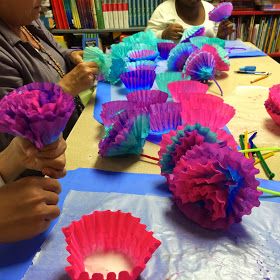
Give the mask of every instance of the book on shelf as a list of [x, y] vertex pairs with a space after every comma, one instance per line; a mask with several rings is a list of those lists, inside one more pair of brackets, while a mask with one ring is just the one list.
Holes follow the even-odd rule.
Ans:
[[[123, 29], [131, 27], [143, 27], [147, 25], [147, 23], [153, 12], [159, 4], [163, 2], [162, 0], [51, 0], [51, 6], [49, 9], [49, 14], [54, 20], [56, 29]], [[47, 24], [50, 28], [54, 28], [54, 24]]]
[[280, 13], [279, 15], [275, 15], [257, 16], [253, 15], [248, 17], [239, 16], [235, 16], [231, 18], [235, 28], [235, 32], [227, 39], [235, 40], [236, 39], [242, 39], [240, 40], [251, 42], [266, 53], [273, 53], [280, 52]]

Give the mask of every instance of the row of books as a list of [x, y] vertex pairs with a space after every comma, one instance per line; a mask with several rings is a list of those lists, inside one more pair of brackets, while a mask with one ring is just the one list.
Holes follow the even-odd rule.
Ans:
[[265, 52], [268, 53], [280, 52], [280, 16], [272, 16], [260, 17], [252, 16], [250, 17], [234, 17], [232, 20], [235, 26], [235, 31], [229, 39], [233, 40], [238, 39], [251, 42], [259, 48]]
[[267, 11], [280, 11], [280, 0], [257, 0], [255, 1], [257, 6], [260, 10]]
[[[58, 29], [73, 29], [71, 28], [83, 29], [87, 28], [92, 29], [107, 29], [124, 28], [146, 26], [147, 22], [155, 9], [163, 0], [51, 0], [51, 7], [55, 23], [55, 27]], [[46, 17], [50, 17], [50, 13], [49, 15]]]

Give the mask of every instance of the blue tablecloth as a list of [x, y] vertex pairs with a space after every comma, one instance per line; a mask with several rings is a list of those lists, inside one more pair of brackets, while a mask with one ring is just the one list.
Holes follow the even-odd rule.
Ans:
[[[60, 180], [62, 187], [62, 191], [59, 204], [61, 207], [67, 194], [71, 189], [83, 191], [102, 192], [112, 192], [134, 194], [146, 194], [169, 197], [170, 194], [165, 183], [165, 179], [159, 175], [112, 172], [104, 171], [93, 169], [78, 169], [73, 171], [69, 171], [66, 177]], [[39, 251], [41, 245], [45, 240], [50, 230], [49, 231], [31, 240], [19, 242], [11, 244], [4, 244], [0, 245], [0, 280], [17, 280], [22, 278], [37, 251]], [[280, 187], [280, 183], [275, 181], [261, 180], [260, 183], [262, 187], [273, 189], [279, 191]], [[268, 201], [272, 201], [280, 203], [280, 198], [265, 195], [260, 199]], [[57, 221], [57, 220], [52, 223], [52, 227]]]

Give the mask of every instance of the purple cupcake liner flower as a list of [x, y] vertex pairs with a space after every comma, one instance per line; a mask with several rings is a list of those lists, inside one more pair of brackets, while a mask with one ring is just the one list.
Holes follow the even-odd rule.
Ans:
[[221, 3], [211, 11], [209, 13], [209, 19], [212, 21], [216, 22], [220, 22], [227, 19], [231, 16], [233, 10], [233, 6], [231, 2], [223, 2]]
[[183, 44], [179, 44], [170, 51], [169, 56], [167, 60], [167, 64], [169, 72], [170, 71], [182, 71], [186, 62], [186, 61], [191, 54], [198, 49], [197, 47], [189, 43], [181, 43]]
[[147, 136], [149, 132], [149, 118], [147, 113], [142, 110], [135, 110], [133, 111], [125, 111], [117, 115], [114, 123], [109, 127], [105, 127], [105, 134], [104, 138], [100, 141], [99, 146], [99, 154], [103, 157], [115, 156], [122, 155], [133, 154], [137, 154], [137, 155], [141, 153]]
[[254, 160], [245, 158], [240, 152], [233, 151], [227, 147], [217, 144], [203, 143], [186, 152], [181, 158], [174, 169], [170, 187], [176, 202], [181, 211], [190, 219], [203, 227], [210, 229], [227, 229], [232, 223], [238, 223], [242, 220], [242, 216], [250, 214], [253, 207], [260, 206], [259, 197], [262, 193], [257, 190], [259, 183], [254, 176], [260, 172], [254, 166]]
[[1, 116], [0, 125], [0, 131], [4, 133], [8, 133], [16, 136], [20, 136], [30, 141], [39, 149], [43, 148], [44, 146], [52, 143], [57, 140], [59, 136], [64, 129], [75, 107], [73, 99], [70, 95], [64, 93], [60, 87], [55, 84], [49, 83], [33, 83], [25, 86], [21, 87], [7, 95], [0, 101], [0, 112]]
[[133, 71], [127, 72], [121, 74], [120, 78], [121, 80], [124, 84], [126, 88], [129, 92], [145, 89], [145, 90], [150, 89], [152, 88], [156, 75], [155, 71], [151, 70], [137, 70]]

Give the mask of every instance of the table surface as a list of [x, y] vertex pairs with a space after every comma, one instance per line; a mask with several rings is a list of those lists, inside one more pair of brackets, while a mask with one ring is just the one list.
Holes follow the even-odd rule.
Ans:
[[[250, 81], [259, 77], [255, 75], [239, 74], [233, 72], [243, 66], [250, 65], [255, 65], [258, 71], [267, 71], [272, 73], [269, 77], [252, 85], [254, 86], [269, 87], [280, 82], [279, 80], [280, 64], [269, 57], [264, 57], [240, 58], [230, 59], [231, 64], [230, 71], [223, 76], [217, 79], [223, 90], [225, 102], [229, 103], [233, 102], [236, 109], [245, 109], [245, 114], [233, 118], [228, 125], [237, 142], [241, 127], [250, 130], [260, 129], [263, 135], [258, 134], [258, 145], [262, 144], [260, 140], [266, 138], [266, 147], [268, 141], [270, 146], [280, 146], [280, 129], [270, 118], [264, 108], [263, 103], [267, 96], [267, 90], [261, 90], [261, 96], [256, 100], [251, 100], [260, 106], [255, 117], [250, 119], [246, 118], [246, 113], [247, 109], [250, 117], [250, 110], [256, 110], [253, 105], [252, 108], [244, 108], [242, 97], [234, 94], [238, 86], [251, 86]], [[80, 167], [85, 168], [94, 168], [112, 171], [156, 174], [160, 174], [160, 169], [155, 161], [135, 156], [131, 156], [111, 158], [102, 158], [98, 156], [98, 144], [103, 134], [103, 127], [93, 118], [94, 98], [92, 98], [79, 119], [67, 140], [68, 147], [66, 152], [67, 162], [67, 169], [72, 170]], [[280, 180], [279, 164], [280, 162], [280, 152], [266, 161], [276, 175], [275, 180]], [[143, 153], [152, 156], [157, 157], [159, 149], [158, 145], [146, 141]], [[216, 95], [220, 95], [217, 87], [214, 83], [210, 85], [209, 92]], [[259, 178], [266, 178], [265, 174], [260, 170]]]

